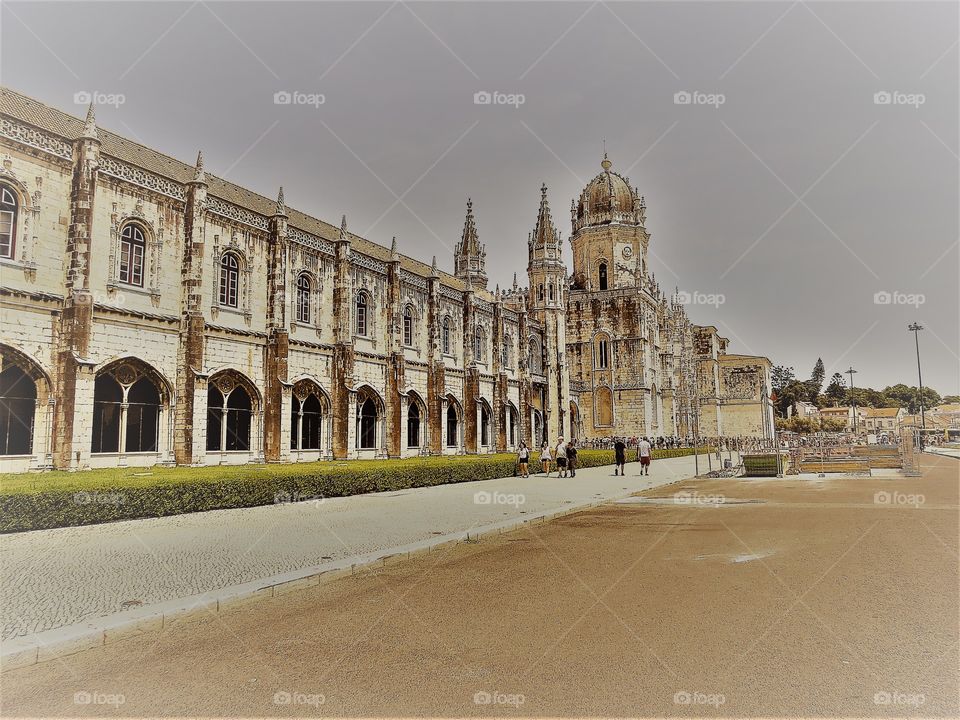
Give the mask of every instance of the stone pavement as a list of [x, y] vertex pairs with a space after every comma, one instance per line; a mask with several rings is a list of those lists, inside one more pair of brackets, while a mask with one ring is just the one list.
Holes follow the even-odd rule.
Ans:
[[[587, 506], [695, 475], [693, 457], [654, 461], [651, 477], [638, 477], [639, 464], [629, 463], [627, 477], [614, 477], [612, 466], [579, 470], [576, 478], [508, 478], [313, 501], [21, 533], [0, 536], [0, 621], [4, 640], [105, 617], [119, 612], [261, 580], [309, 568], [339, 567], [369, 560], [369, 555], [464, 538], [464, 533], [516, 526], [531, 518]], [[702, 473], [707, 459], [700, 455]]]

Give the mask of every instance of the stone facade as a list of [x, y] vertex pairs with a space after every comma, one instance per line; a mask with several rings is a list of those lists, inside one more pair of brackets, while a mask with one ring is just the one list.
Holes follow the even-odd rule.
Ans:
[[[708, 368], [693, 352], [694, 330], [680, 305], [666, 300], [647, 269], [643, 200], [624, 210], [620, 196], [603, 211], [602, 187], [589, 186], [574, 217], [572, 284], [563, 262], [561, 236], [553, 225], [545, 186], [529, 243], [528, 288], [490, 289], [471, 202], [451, 274], [402, 254], [350, 233], [345, 217], [337, 227], [285, 206], [282, 187], [274, 201], [206, 173], [201, 156], [190, 166], [96, 127], [93, 107], [83, 121], [4, 88], [0, 97], [1, 185], [9, 253], [0, 259], [0, 470], [167, 464], [225, 464], [506, 451], [562, 436], [587, 438], [615, 434], [684, 435], [697, 419], [687, 370]], [[746, 398], [745, 377], [730, 378], [745, 419], [731, 422], [753, 435], [762, 424], [748, 418], [770, 380], [761, 372], [752, 376], [757, 392]], [[607, 366], [597, 367], [594, 349], [599, 332], [609, 337]], [[606, 290], [593, 279], [601, 259], [609, 262]], [[723, 397], [720, 375], [705, 398]]]

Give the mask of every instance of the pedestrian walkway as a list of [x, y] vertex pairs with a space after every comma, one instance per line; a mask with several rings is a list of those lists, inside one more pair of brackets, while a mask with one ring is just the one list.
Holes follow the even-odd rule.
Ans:
[[3, 640], [110, 616], [120, 612], [293, 573], [345, 566], [466, 536], [589, 505], [694, 476], [694, 459], [686, 457], [655, 461], [650, 477], [639, 477], [639, 464], [628, 463], [626, 477], [613, 476], [613, 466], [578, 470], [576, 478], [508, 478], [252, 508], [226, 510], [81, 527], [63, 528], [0, 536], [0, 616]]

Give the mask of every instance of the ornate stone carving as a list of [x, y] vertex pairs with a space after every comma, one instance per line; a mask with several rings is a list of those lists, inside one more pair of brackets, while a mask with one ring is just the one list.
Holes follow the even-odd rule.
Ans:
[[72, 145], [68, 141], [45, 132], [11, 120], [7, 118], [0, 118], [0, 132], [5, 138], [68, 160], [72, 159]]
[[99, 168], [100, 172], [118, 179], [181, 201], [185, 200], [186, 196], [184, 187], [179, 183], [117, 160], [108, 156], [101, 155]]
[[334, 248], [332, 243], [324, 239], [296, 228], [288, 226], [288, 237], [291, 241], [311, 248], [318, 251], [332, 256], [334, 253]]
[[363, 254], [351, 250], [350, 259], [353, 264], [359, 267], [375, 272], [383, 274], [387, 274], [387, 263], [375, 259]]
[[427, 278], [415, 274], [405, 270], [401, 270], [400, 275], [401, 281], [414, 287], [423, 290], [427, 289]]
[[213, 196], [208, 196], [208, 203], [206, 209], [209, 212], [217, 214], [230, 220], [251, 226], [264, 231], [268, 231], [270, 226], [266, 217]]

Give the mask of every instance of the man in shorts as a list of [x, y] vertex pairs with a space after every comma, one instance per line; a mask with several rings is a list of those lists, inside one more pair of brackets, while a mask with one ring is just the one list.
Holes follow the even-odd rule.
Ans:
[[615, 469], [615, 475], [625, 475], [625, 454], [626, 446], [622, 438], [617, 437], [614, 443], [616, 468]]
[[641, 466], [640, 475], [649, 475], [649, 471], [651, 462], [651, 446], [646, 437], [643, 437], [638, 444], [638, 456]]
[[556, 447], [554, 455], [559, 477], [567, 477], [567, 458], [566, 447], [562, 436], [561, 436]]

